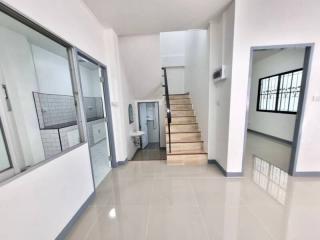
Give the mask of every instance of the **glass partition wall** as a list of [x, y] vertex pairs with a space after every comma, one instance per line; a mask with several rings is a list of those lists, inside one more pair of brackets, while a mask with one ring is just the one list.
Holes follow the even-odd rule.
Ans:
[[84, 56], [79, 55], [78, 58], [80, 77], [82, 89], [84, 109], [85, 111], [87, 127], [87, 137], [89, 145], [94, 179], [96, 188], [100, 184], [103, 179], [111, 169], [111, 163], [108, 133], [104, 93], [103, 83], [104, 79], [102, 75], [103, 69], [98, 65]]
[[[104, 99], [102, 79], [100, 66], [80, 56], [75, 62], [77, 50], [67, 43], [29, 20], [1, 4], [0, 5], [0, 136], [0, 182], [7, 179], [47, 160], [53, 160], [65, 152], [79, 145], [88, 139], [96, 185], [101, 181], [110, 169], [110, 155]], [[87, 134], [83, 132], [85, 127], [81, 120], [86, 112]], [[83, 88], [84, 98], [81, 93], [78, 73], [80, 75]], [[75, 70], [79, 68], [79, 73]]]

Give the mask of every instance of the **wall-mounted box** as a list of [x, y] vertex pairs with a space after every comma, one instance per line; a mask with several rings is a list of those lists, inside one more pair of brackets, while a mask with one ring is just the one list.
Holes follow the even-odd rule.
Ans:
[[216, 69], [213, 73], [213, 78], [214, 82], [218, 82], [226, 79], [226, 65], [221, 65], [220, 67]]

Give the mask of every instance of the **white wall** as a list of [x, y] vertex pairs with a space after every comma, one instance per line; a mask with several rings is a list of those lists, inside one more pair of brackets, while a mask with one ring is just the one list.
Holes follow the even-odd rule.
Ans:
[[54, 94], [69, 95], [73, 95], [71, 79], [68, 60], [67, 59], [32, 44], [31, 46], [36, 72], [39, 89], [39, 91], [43, 93]]
[[169, 94], [182, 94], [186, 93], [185, 84], [185, 68], [183, 67], [171, 67], [166, 69], [167, 73], [167, 77]]
[[[266, 134], [280, 138], [285, 140], [292, 141], [295, 125], [296, 115], [292, 114], [271, 113], [265, 112], [260, 112], [256, 110], [258, 93], [259, 79], [269, 76], [303, 67], [305, 48], [293, 48], [278, 51], [267, 57], [253, 62], [251, 84], [250, 104], [248, 124], [248, 129], [254, 130]], [[255, 52], [253, 60], [259, 53], [260, 52]], [[267, 53], [264, 50], [262, 54]], [[272, 49], [267, 52], [273, 51]]]
[[82, 83], [83, 96], [86, 97], [101, 97], [102, 95], [102, 86], [100, 80], [99, 71], [98, 67], [97, 69], [90, 69], [84, 66], [81, 66], [80, 64], [79, 70], [80, 68], [81, 85]]
[[161, 61], [161, 65], [164, 67], [176, 67], [180, 66], [180, 67], [185, 65], [185, 61], [186, 41], [186, 31], [176, 31], [172, 32], [161, 32], [160, 35], [160, 47]]
[[[122, 78], [121, 83], [123, 91], [122, 102], [125, 118], [123, 118], [125, 126], [125, 140], [126, 144], [127, 158], [131, 159], [138, 147], [134, 146], [132, 137], [130, 136], [130, 132], [138, 130], [138, 113], [135, 101], [141, 99], [154, 99], [157, 101], [162, 98], [163, 91], [161, 85], [162, 81], [161, 74], [160, 51], [160, 39], [159, 34], [155, 34], [151, 35], [143, 35], [120, 37], [119, 41], [121, 57], [121, 74]], [[129, 102], [133, 105], [133, 109], [135, 118], [135, 122], [129, 125], [128, 121], [128, 106]], [[163, 131], [161, 140], [164, 138], [165, 133]], [[163, 121], [159, 123], [165, 124]], [[164, 129], [164, 125], [160, 129]]]
[[[2, 186], [0, 190], [0, 203], [6, 202], [0, 206], [1, 215], [8, 217], [0, 219], [1, 231], [0, 239], [54, 239], [61, 231], [93, 191], [88, 145], [84, 145], [72, 152], [34, 170]], [[117, 37], [112, 29], [105, 30], [82, 2], [78, 0], [63, 1], [35, 0], [24, 1], [16, 0], [6, 0], [5, 2], [17, 9], [81, 49], [107, 65], [108, 69], [108, 77], [112, 92], [111, 99], [114, 104], [112, 108], [113, 114], [113, 122], [115, 130], [117, 158], [125, 160], [126, 154], [123, 144], [125, 135], [119, 135], [117, 130], [124, 128], [123, 122], [122, 107], [119, 103], [122, 92], [121, 86], [117, 82], [121, 80], [120, 68], [118, 58]]]
[[186, 39], [187, 35], [186, 31], [177, 31], [173, 32], [164, 32], [160, 33], [160, 43], [161, 67], [167, 67], [167, 75], [169, 90], [169, 94], [181, 94], [186, 93], [185, 88], [185, 67], [186, 43]]
[[0, 219], [1, 226], [0, 239], [12, 240], [21, 239], [32, 239], [36, 240], [49, 239], [55, 239], [57, 235], [64, 227], [83, 203], [93, 191], [93, 186], [91, 176], [88, 148], [87, 144], [85, 144], [75, 150], [68, 153], [2, 186], [0, 192], [0, 212], [1, 216], [7, 216]]
[[185, 91], [190, 93], [192, 100], [193, 105], [201, 133], [202, 139], [204, 142], [204, 150], [207, 151], [208, 139], [208, 113], [209, 103], [208, 105], [209, 97], [209, 53], [209, 38], [207, 30], [191, 30], [186, 32], [186, 45], [185, 86]]
[[[209, 141], [208, 158], [217, 160], [221, 166], [227, 169], [228, 140], [229, 122], [229, 108], [230, 100], [231, 78], [232, 59], [233, 39], [234, 9], [234, 4], [230, 4], [223, 13], [223, 14], [210, 23], [210, 59], [209, 102]], [[218, 82], [214, 82], [212, 78], [213, 72], [222, 65], [226, 65], [226, 80]]]
[[161, 84], [162, 80], [161, 74], [160, 53], [160, 39], [159, 34], [155, 34], [151, 35], [142, 35], [134, 36], [120, 37], [120, 50], [126, 76], [132, 90], [133, 90], [135, 99], [159, 98], [162, 94]]
[[311, 65], [311, 70], [309, 78], [309, 84], [306, 90], [304, 118], [302, 125], [298, 154], [297, 171], [320, 171], [319, 151], [320, 139], [320, 126], [319, 124], [320, 112], [319, 102], [314, 100], [314, 97], [320, 96], [320, 83], [319, 79], [320, 71], [320, 63], [318, 60], [320, 57], [320, 37], [318, 29], [320, 2], [311, 0], [304, 1], [301, 8], [301, 0], [285, 0], [281, 1], [273, 0], [266, 1], [246, 0], [236, 1], [234, 46], [231, 93], [228, 162], [228, 171], [238, 172], [242, 170], [242, 162], [245, 126], [245, 119], [247, 107], [248, 82], [250, 59], [250, 48], [254, 46], [262, 46], [288, 44], [311, 43], [316, 43], [313, 54]]

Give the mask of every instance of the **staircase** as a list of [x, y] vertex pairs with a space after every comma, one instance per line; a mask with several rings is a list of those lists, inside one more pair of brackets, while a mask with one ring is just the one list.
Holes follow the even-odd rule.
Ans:
[[[169, 133], [168, 124], [166, 124], [167, 160], [167, 164], [176, 165], [196, 165], [207, 164], [208, 159], [207, 154], [203, 149], [203, 141], [201, 141], [201, 133], [198, 127], [196, 117], [192, 108], [191, 100], [189, 94], [179, 94], [177, 95], [169, 95], [170, 102], [171, 118], [170, 131], [171, 143], [171, 147], [169, 144]], [[170, 153], [170, 146], [172, 151]]]

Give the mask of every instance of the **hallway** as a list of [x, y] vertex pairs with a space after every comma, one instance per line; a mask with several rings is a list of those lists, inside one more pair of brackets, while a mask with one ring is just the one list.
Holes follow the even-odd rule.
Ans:
[[[126, 165], [113, 170], [101, 184], [97, 190], [95, 198], [70, 233], [67, 239], [80, 239], [100, 240], [104, 239], [141, 240], [145, 239], [152, 240], [191, 240], [224, 239], [251, 240], [318, 239], [320, 232], [313, 224], [320, 222], [320, 195], [318, 191], [319, 181], [315, 179], [289, 178], [288, 182], [279, 180], [275, 175], [271, 178], [265, 177], [255, 162], [248, 158], [247, 171], [243, 178], [224, 178], [215, 165], [195, 166], [168, 166], [162, 161], [152, 161], [130, 162]], [[308, 180], [308, 185], [304, 184]]]
[[159, 143], [149, 143], [146, 148], [142, 149], [138, 149], [133, 158], [132, 161], [142, 161], [159, 160], [166, 160], [166, 150], [159, 147]]

